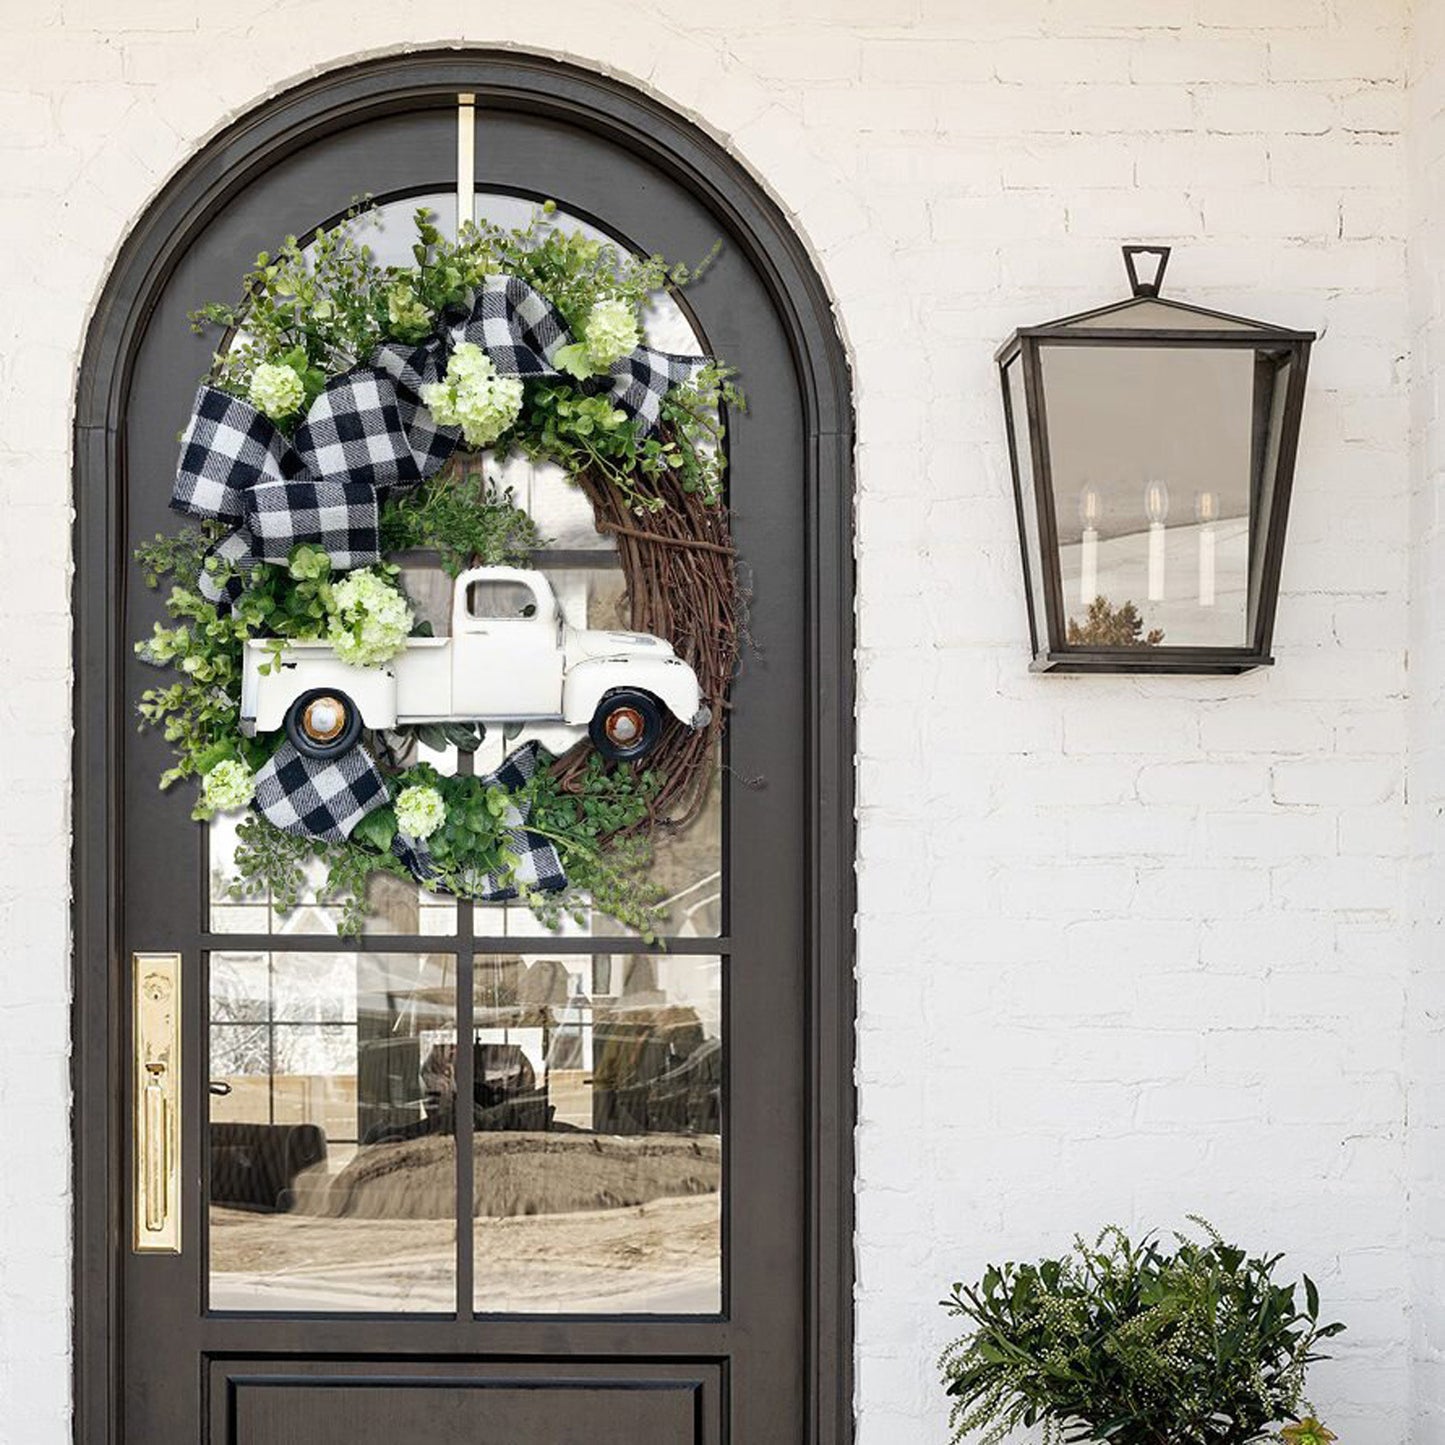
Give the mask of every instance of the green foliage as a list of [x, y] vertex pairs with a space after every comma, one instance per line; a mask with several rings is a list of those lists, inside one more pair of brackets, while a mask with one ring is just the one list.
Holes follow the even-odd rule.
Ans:
[[599, 756], [591, 757], [576, 792], [564, 790], [549, 775], [537, 774], [531, 786], [533, 807], [528, 826], [543, 834], [592, 841], [633, 827], [647, 818], [651, 798], [655, 795], [660, 780], [651, 771], [635, 772], [627, 765], [608, 766]]
[[526, 565], [530, 553], [545, 542], [530, 516], [515, 504], [513, 492], [490, 485], [480, 471], [464, 470], [458, 474], [449, 469], [409, 493], [389, 496], [381, 509], [381, 530], [383, 551], [428, 549], [440, 552], [443, 567], [454, 577], [472, 565]]
[[368, 248], [357, 241], [352, 222], [361, 209], [356, 207], [340, 225], [317, 233], [307, 247], [289, 235], [275, 253], [262, 252], [243, 282], [243, 295], [236, 304], [210, 303], [193, 312], [190, 319], [197, 333], [212, 327], [239, 334], [234, 343], [216, 355], [212, 379], [217, 386], [245, 397], [253, 369], [264, 362], [290, 364], [302, 375], [308, 407], [328, 377], [366, 359], [383, 338], [386, 313], [385, 275]]
[[235, 898], [269, 898], [277, 912], [288, 912], [300, 902], [306, 887], [305, 864], [314, 855], [313, 840], [283, 832], [258, 813], [247, 813], [238, 824], [234, 861], [237, 875], [227, 890]]
[[237, 826], [237, 843], [233, 859], [235, 874], [228, 886], [228, 895], [240, 899], [267, 899], [278, 913], [288, 913], [304, 900], [307, 892], [306, 864], [316, 858], [326, 862], [328, 873], [316, 895], [316, 902], [339, 909], [337, 928], [342, 937], [360, 937], [366, 921], [366, 888], [373, 873], [384, 872], [410, 879], [410, 874], [399, 861], [384, 851], [378, 852], [358, 840], [364, 829], [378, 814], [368, 815], [351, 839], [337, 844], [284, 832], [259, 813], [247, 813]]
[[[502, 272], [524, 278], [554, 304], [579, 339], [594, 304], [621, 301], [640, 319], [660, 292], [677, 291], [703, 276], [718, 246], [697, 267], [666, 263], [661, 256], [636, 257], [611, 244], [554, 225], [555, 204], [548, 202], [522, 228], [506, 229], [487, 222], [466, 226], [457, 242], [444, 237], [426, 210], [416, 212], [412, 267], [380, 267], [356, 234], [361, 207], [302, 247], [293, 236], [274, 254], [262, 253], [246, 280], [240, 302], [207, 304], [191, 316], [197, 330], [213, 325], [237, 334], [234, 344], [216, 356], [211, 380], [222, 388], [244, 398], [255, 368], [265, 362], [290, 364], [303, 379], [308, 407], [328, 378], [366, 358], [387, 337], [414, 345], [440, 328], [447, 308], [464, 304], [486, 276]], [[683, 489], [716, 504], [723, 496], [725, 408], [746, 405], [730, 368], [712, 361], [688, 384], [674, 387], [663, 403], [660, 429], [648, 437], [604, 396], [588, 395], [582, 346], [572, 368], [581, 379], [546, 378], [527, 381], [520, 420], [496, 441], [498, 455], [513, 450], [559, 463], [573, 475], [591, 469], [608, 478], [638, 511], [663, 506], [654, 483], [665, 474], [676, 474]]]
[[1098, 596], [1089, 604], [1086, 617], [1082, 622], [1070, 617], [1067, 626], [1067, 642], [1074, 646], [1153, 647], [1163, 643], [1164, 631], [1156, 628], [1143, 635], [1143, 622], [1134, 603], [1128, 600], [1115, 609], [1104, 596]]
[[1203, 1220], [1190, 1216], [1207, 1234], [1203, 1244], [1176, 1234], [1176, 1249], [1163, 1251], [1152, 1236], [1134, 1244], [1118, 1227], [1105, 1230], [1092, 1247], [1077, 1238], [1073, 1254], [1032, 1264], [990, 1266], [977, 1286], [956, 1285], [943, 1306], [969, 1323], [968, 1332], [945, 1351], [941, 1363], [953, 1407], [951, 1421], [957, 1441], [978, 1430], [980, 1445], [995, 1445], [1018, 1426], [1042, 1425], [1047, 1441], [1107, 1441], [1120, 1445], [1240, 1445], [1266, 1438], [1272, 1425], [1295, 1415], [1302, 1401], [1305, 1367], [1318, 1358], [1314, 1346], [1344, 1329], [1343, 1324], [1320, 1324], [1318, 1290], [1305, 1276], [1303, 1309], [1296, 1301], [1297, 1286], [1277, 1284], [1272, 1276], [1282, 1256], [1253, 1258], [1222, 1240]]
[[556, 844], [569, 880], [569, 889], [562, 895], [540, 895], [531, 901], [534, 911], [553, 924], [565, 913], [580, 919], [587, 902], [626, 925], [637, 929], [646, 941], [655, 941], [663, 918], [657, 907], [663, 892], [648, 880], [652, 853], [650, 838], [642, 831], [630, 832], [645, 820], [661, 780], [649, 770], [638, 773], [625, 764], [610, 767], [594, 755], [575, 791], [563, 790], [550, 775], [540, 771], [529, 784], [532, 806], [526, 827]]
[[157, 533], [153, 539], [138, 545], [134, 554], [147, 587], [155, 589], [163, 577], [172, 576], [190, 581], [199, 578], [203, 570], [207, 550], [222, 534], [220, 528], [204, 524], [199, 527], [186, 527], [174, 534]]

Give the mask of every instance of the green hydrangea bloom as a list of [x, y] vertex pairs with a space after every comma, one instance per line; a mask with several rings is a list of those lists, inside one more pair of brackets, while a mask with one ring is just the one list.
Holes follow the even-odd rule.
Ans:
[[272, 420], [280, 420], [297, 412], [305, 399], [305, 390], [302, 378], [291, 366], [283, 364], [263, 363], [254, 370], [249, 386], [249, 401]]
[[205, 775], [202, 784], [202, 802], [208, 810], [224, 812], [237, 810], [248, 806], [254, 795], [255, 787], [254, 776], [244, 762], [237, 760], [223, 760], [215, 764]]
[[446, 806], [441, 794], [436, 788], [426, 785], [413, 785], [403, 790], [397, 797], [394, 807], [398, 830], [404, 835], [416, 841], [423, 840], [435, 832], [446, 819]]
[[337, 655], [343, 662], [359, 666], [373, 666], [385, 662], [402, 650], [413, 626], [413, 616], [404, 596], [388, 578], [372, 569], [363, 569], [349, 573], [331, 587], [331, 609], [326, 636]]
[[641, 341], [640, 329], [629, 303], [616, 299], [597, 301], [592, 307], [584, 327], [584, 339], [590, 361], [600, 370], [605, 370], [635, 350]]
[[463, 341], [453, 349], [444, 381], [422, 386], [422, 399], [437, 421], [443, 426], [461, 426], [467, 445], [477, 448], [489, 446], [514, 424], [521, 411], [523, 388], [520, 379], [500, 376], [492, 361], [480, 347]]

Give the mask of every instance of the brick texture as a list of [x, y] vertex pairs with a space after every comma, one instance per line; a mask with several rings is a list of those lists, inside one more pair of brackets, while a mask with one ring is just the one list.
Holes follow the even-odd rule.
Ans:
[[1408, 143], [1411, 308], [1414, 320], [1411, 408], [1413, 449], [1411, 527], [1414, 538], [1409, 603], [1411, 682], [1408, 719], [1411, 769], [1408, 848], [1410, 945], [1406, 986], [1407, 1175], [1410, 1309], [1408, 1355], [1412, 1439], [1429, 1440], [1445, 1432], [1445, 1288], [1445, 1134], [1440, 1117], [1445, 1095], [1445, 997], [1439, 965], [1445, 934], [1445, 889], [1440, 870], [1445, 847], [1445, 755], [1440, 724], [1445, 700], [1445, 535], [1438, 498], [1445, 480], [1445, 180], [1445, 2], [1425, 0], [1415, 7], [1411, 52]]
[[[1445, 1082], [1442, 1051], [1445, 812], [1445, 534], [1435, 499], [1445, 478], [1445, 0], [1391, 0], [749, 0], [686, 17], [662, 3], [463, 9], [434, 0], [285, 0], [234, 8], [183, 0], [37, 0], [1, 6], [0, 146], [6, 199], [0, 218], [0, 622], [6, 637], [0, 764], [0, 1101], [9, 1123], [0, 1190], [0, 1415], [7, 1440], [44, 1445], [68, 1440], [68, 428], [80, 338], [117, 244], [167, 177], [211, 133], [261, 97], [314, 70], [406, 44], [509, 43], [601, 65], [652, 89], [723, 138], [779, 199], [814, 250], [853, 352], [859, 431], [860, 894], [858, 1392], [862, 1445], [941, 1445], [948, 1434], [933, 1361], [950, 1328], [933, 1301], [992, 1257], [1053, 1249], [1107, 1222], [1172, 1225], [1197, 1210], [1252, 1246], [1287, 1249], [1352, 1328], [1313, 1379], [1314, 1400], [1350, 1445], [1438, 1440], [1445, 1431]], [[1023, 599], [991, 350], [1010, 328], [1114, 298], [1124, 289], [1117, 242], [1175, 242], [1171, 283], [1191, 300], [1321, 330], [1272, 670], [1239, 680], [1038, 678], [1025, 671]]]

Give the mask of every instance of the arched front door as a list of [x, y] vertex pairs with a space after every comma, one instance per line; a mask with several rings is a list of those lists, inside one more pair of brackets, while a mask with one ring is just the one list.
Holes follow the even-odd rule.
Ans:
[[[790, 1445], [848, 1438], [851, 945], [849, 435], [845, 372], [821, 290], [786, 225], [718, 148], [649, 100], [549, 60], [455, 53], [399, 58], [328, 76], [284, 96], [217, 139], [168, 189], [128, 243], [87, 346], [77, 430], [77, 1439], [167, 1445], [484, 1439], [515, 1445]], [[459, 93], [476, 96], [475, 188], [480, 212], [504, 219], [539, 199], [627, 246], [680, 259], [722, 253], [672, 323], [736, 365], [752, 405], [731, 429], [730, 505], [751, 584], [750, 650], [736, 686], [726, 761], [712, 805], [658, 863], [674, 902], [667, 946], [650, 950], [599, 917], [556, 937], [506, 907], [459, 906], [400, 889], [374, 898], [362, 940], [340, 939], [322, 903], [287, 912], [225, 894], [230, 832], [189, 822], [183, 802], [157, 793], [162, 746], [133, 727], [134, 700], [150, 680], [129, 649], [159, 609], [128, 560], [135, 543], [173, 525], [167, 506], [178, 432], [211, 343], [188, 332], [187, 311], [230, 294], [256, 252], [332, 222], [368, 193], [396, 232], [417, 203], [455, 217]], [[146, 953], [178, 958], [182, 1071], [177, 1252], [133, 1252], [132, 960]], [[616, 559], [570, 509], [554, 477], [514, 474], [554, 542], [540, 562], [581, 622], [618, 606]], [[437, 1098], [467, 1087], [478, 1104], [437, 1129]]]

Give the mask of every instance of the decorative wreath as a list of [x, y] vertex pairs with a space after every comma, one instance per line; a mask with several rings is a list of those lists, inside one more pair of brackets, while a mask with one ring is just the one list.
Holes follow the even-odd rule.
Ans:
[[[739, 647], [740, 593], [723, 492], [725, 407], [743, 403], [728, 368], [711, 358], [663, 353], [645, 344], [641, 318], [659, 291], [680, 289], [702, 271], [633, 255], [555, 224], [550, 202], [521, 230], [469, 223], [453, 243], [419, 210], [412, 267], [380, 266], [358, 236], [359, 210], [303, 246], [294, 238], [258, 258], [237, 305], [207, 304], [191, 321], [226, 333], [183, 434], [171, 506], [199, 520], [136, 551], [149, 586], [170, 577], [169, 626], [158, 623], [136, 652], [178, 676], [141, 696], [142, 722], [161, 729], [177, 755], [159, 785], [199, 779], [196, 819], [241, 809], [232, 896], [267, 896], [283, 912], [300, 901], [311, 859], [328, 865], [321, 896], [341, 906], [341, 932], [360, 932], [371, 874], [400, 874], [431, 890], [485, 902], [521, 899], [551, 926], [592, 906], [652, 938], [661, 918], [648, 870], [654, 831], [688, 823], [705, 804]], [[592, 504], [597, 530], [616, 538], [634, 633], [574, 629], [529, 561], [544, 540], [530, 516], [487, 475], [485, 454], [557, 462]], [[490, 651], [463, 653], [458, 637], [433, 639], [404, 591], [391, 553], [431, 550], [462, 589], [457, 617], [479, 596]], [[470, 757], [490, 726], [530, 718], [586, 724], [588, 736], [554, 759], [534, 739], [513, 750], [493, 773], [445, 775], [416, 758], [416, 743]]]

